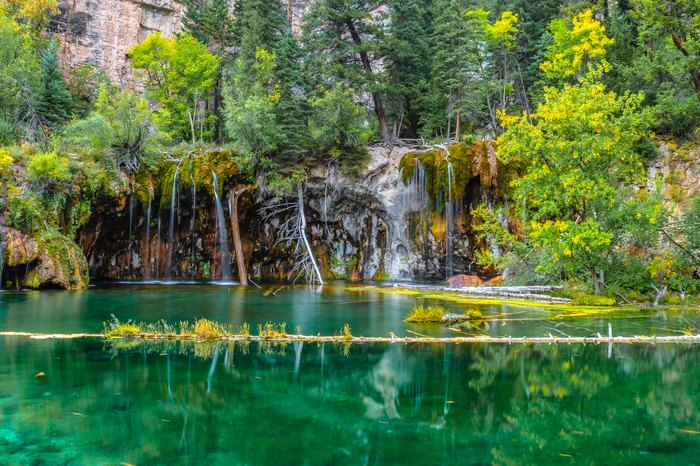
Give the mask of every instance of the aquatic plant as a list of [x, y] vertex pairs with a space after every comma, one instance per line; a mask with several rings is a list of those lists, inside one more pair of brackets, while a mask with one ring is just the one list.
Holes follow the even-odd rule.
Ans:
[[346, 323], [343, 327], [343, 337], [349, 340], [353, 338], [353, 337], [350, 326]]
[[267, 322], [264, 324], [258, 324], [258, 336], [265, 338], [274, 338], [283, 337], [287, 336], [286, 329], [286, 323], [284, 322], [276, 324], [271, 322]]
[[475, 308], [469, 309], [461, 315], [453, 314], [446, 310], [441, 306], [424, 306], [415, 306], [411, 312], [404, 321], [408, 323], [416, 323], [420, 322], [425, 323], [441, 323], [445, 321], [445, 316], [453, 315], [461, 317], [463, 316], [465, 320], [477, 320], [483, 318], [482, 312]]
[[104, 336], [107, 338], [111, 338], [129, 336], [134, 336], [142, 333], [142, 327], [137, 323], [130, 319], [126, 322], [122, 322], [113, 314], [111, 314], [112, 320], [103, 322]]

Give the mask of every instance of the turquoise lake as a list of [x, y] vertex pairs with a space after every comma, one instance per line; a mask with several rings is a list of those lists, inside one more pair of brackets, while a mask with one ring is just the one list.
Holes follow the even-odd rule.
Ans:
[[[700, 345], [674, 344], [648, 345], [363, 344], [149, 343], [138, 341], [105, 342], [101, 339], [35, 340], [19, 337], [0, 337], [0, 464], [133, 464], [349, 465], [362, 464], [700, 464]], [[289, 329], [299, 325], [306, 334], [334, 334], [347, 322], [355, 335], [377, 336], [409, 334], [460, 335], [439, 326], [410, 326], [402, 320], [415, 303], [432, 301], [404, 295], [348, 290], [344, 286], [287, 288], [245, 289], [233, 286], [125, 284], [95, 287], [83, 292], [0, 292], [0, 331], [98, 332], [112, 313], [121, 319], [177, 321], [203, 317], [229, 323], [286, 322]], [[587, 334], [606, 331], [609, 322], [618, 334], [680, 334], [682, 328], [700, 325], [696, 310], [640, 310], [562, 321], [557, 309], [490, 304], [482, 306], [485, 315], [510, 314], [509, 320], [478, 329], [461, 329], [497, 335]], [[462, 310], [464, 305], [444, 303], [449, 309]]]

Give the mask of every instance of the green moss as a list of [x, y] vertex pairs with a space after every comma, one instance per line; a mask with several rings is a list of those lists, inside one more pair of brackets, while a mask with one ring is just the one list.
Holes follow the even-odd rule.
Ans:
[[448, 160], [452, 164], [454, 176], [454, 184], [452, 188], [452, 199], [463, 199], [470, 180], [478, 176], [482, 187], [489, 189], [495, 187], [495, 181], [492, 177], [491, 157], [488, 155], [494, 150], [491, 142], [478, 140], [470, 144], [458, 143], [447, 146], [447, 155], [442, 148], [436, 148], [424, 151], [414, 151], [406, 153], [402, 158], [399, 165], [402, 175], [402, 180], [405, 185], [414, 173], [419, 161], [426, 174], [426, 190], [429, 197], [434, 203], [441, 196], [446, 197], [448, 174]]

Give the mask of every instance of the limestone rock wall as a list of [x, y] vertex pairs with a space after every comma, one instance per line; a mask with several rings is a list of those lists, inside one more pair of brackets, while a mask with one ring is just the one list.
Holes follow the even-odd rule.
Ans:
[[[107, 76], [117, 84], [130, 88], [138, 87], [139, 83], [129, 65], [126, 54], [129, 49], [153, 32], [160, 31], [166, 37], [170, 37], [181, 30], [181, 19], [184, 9], [183, 3], [179, 0], [61, 0], [59, 4], [60, 14], [53, 19], [51, 29], [59, 38], [62, 63], [67, 68], [83, 64], [89, 64], [104, 70]], [[285, 0], [291, 24], [295, 31], [299, 31], [302, 18], [309, 8], [313, 0]]]
[[68, 68], [83, 64], [93, 65], [104, 70], [108, 77], [118, 84], [128, 87], [136, 87], [137, 83], [126, 55], [128, 50], [153, 32], [160, 31], [168, 38], [181, 29], [180, 17], [183, 11], [183, 4], [177, 0], [63, 0], [59, 3], [60, 15], [54, 18], [52, 26], [58, 37], [61, 45], [60, 52], [63, 65]]

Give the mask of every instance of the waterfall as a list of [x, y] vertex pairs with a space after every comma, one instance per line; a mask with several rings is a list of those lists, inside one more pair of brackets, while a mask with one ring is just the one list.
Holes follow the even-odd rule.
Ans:
[[144, 264], [144, 271], [146, 278], [150, 278], [151, 274], [150, 235], [151, 210], [152, 208], [152, 184], [147, 187], [148, 196], [148, 200], [146, 212], [146, 234]]
[[133, 208], [134, 192], [132, 186], [132, 190], [129, 197], [129, 222], [128, 245], [128, 254], [129, 258], [128, 273], [128, 278], [133, 278], [132, 270], [133, 258], [132, 244], [133, 226]]
[[191, 260], [193, 264], [191, 270], [191, 276], [193, 280], [195, 278], [196, 270], [195, 262], [196, 240], [195, 234], [196, 222], [196, 184], [193, 173], [193, 162], [194, 161], [190, 160], [189, 167], [190, 178], [192, 185], [193, 198], [192, 203], [191, 231]]
[[174, 239], [174, 226], [176, 215], [176, 206], [177, 184], [180, 166], [182, 161], [181, 159], [177, 164], [173, 180], [170, 211], [170, 219], [168, 235], [168, 253], [166, 269], [166, 279], [172, 279], [172, 259], [174, 247], [173, 243]]
[[445, 198], [445, 243], [446, 265], [445, 267], [446, 279], [452, 278], [454, 267], [453, 263], [454, 261], [454, 211], [455, 203], [453, 199], [453, 189], [455, 181], [455, 177], [453, 167], [446, 153], [447, 173], [447, 192]]
[[221, 280], [231, 279], [230, 255], [225, 218], [218, 192], [218, 181], [216, 173], [212, 170], [213, 180], [213, 187], [216, 206], [216, 213], [217, 233], [221, 258]]
[[[0, 291], [2, 288], [2, 282], [4, 266], [4, 260], [5, 244], [3, 235], [0, 235]], [[1, 226], [0, 231], [3, 231]]]
[[154, 265], [156, 278], [160, 278], [160, 262], [161, 240], [161, 214], [159, 209], [158, 215], [157, 228], [156, 250], [155, 261]]
[[404, 213], [417, 212], [422, 210], [427, 200], [427, 177], [426, 172], [420, 160], [416, 157], [415, 162], [415, 167], [412, 174], [407, 180], [406, 185], [406, 189], [403, 194]]

